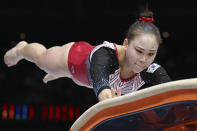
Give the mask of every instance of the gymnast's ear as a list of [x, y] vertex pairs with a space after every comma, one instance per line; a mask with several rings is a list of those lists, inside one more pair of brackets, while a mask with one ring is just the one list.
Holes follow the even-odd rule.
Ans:
[[128, 40], [129, 39], [125, 38], [123, 43], [123, 47], [124, 45], [127, 49], [128, 45]]

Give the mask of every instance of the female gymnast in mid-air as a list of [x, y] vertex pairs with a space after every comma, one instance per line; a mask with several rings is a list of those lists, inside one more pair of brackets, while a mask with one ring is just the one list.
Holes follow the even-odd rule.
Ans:
[[157, 63], [154, 62], [159, 46], [161, 42], [161, 38], [159, 29], [153, 24], [154, 20], [152, 12], [146, 9], [138, 15], [139, 17], [136, 22], [131, 25], [128, 30], [126, 37], [121, 45], [105, 41], [101, 44], [97, 46], [93, 46], [88, 43], [83, 41], [77, 42], [71, 42], [66, 44], [62, 46], [56, 46], [46, 49], [42, 44], [38, 43], [28, 43], [24, 41], [19, 42], [16, 46], [5, 53], [4, 60], [5, 64], [9, 67], [16, 65], [20, 60], [25, 59], [34, 63], [41, 69], [47, 73], [43, 80], [46, 84], [49, 81], [57, 79], [61, 77], [67, 77], [72, 79], [77, 85], [93, 88], [96, 95], [100, 101], [110, 98], [119, 96], [139, 90], [148, 87], [158, 84], [170, 81], [170, 78], [163, 67], [162, 67]]

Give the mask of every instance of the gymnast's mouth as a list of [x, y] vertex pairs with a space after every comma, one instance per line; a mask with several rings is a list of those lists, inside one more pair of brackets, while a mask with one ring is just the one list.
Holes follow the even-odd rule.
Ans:
[[142, 66], [136, 63], [136, 65], [135, 63], [136, 67], [143, 69], [146, 67], [144, 66]]

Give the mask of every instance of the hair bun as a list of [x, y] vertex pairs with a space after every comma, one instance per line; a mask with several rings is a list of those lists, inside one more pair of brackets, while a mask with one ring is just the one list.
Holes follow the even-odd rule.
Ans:
[[153, 12], [147, 9], [144, 10], [140, 12], [142, 13], [139, 13], [139, 19], [137, 20], [141, 21], [145, 21], [150, 23], [154, 23]]
[[144, 10], [139, 13], [139, 17], [148, 17], [153, 18], [153, 12], [147, 9]]

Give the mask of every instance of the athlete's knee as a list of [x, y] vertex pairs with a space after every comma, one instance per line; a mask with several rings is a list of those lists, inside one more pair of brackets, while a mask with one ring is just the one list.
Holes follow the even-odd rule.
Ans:
[[43, 52], [47, 51], [46, 47], [44, 45], [37, 43], [35, 43], [35, 46], [37, 46], [37, 51], [42, 53]]

